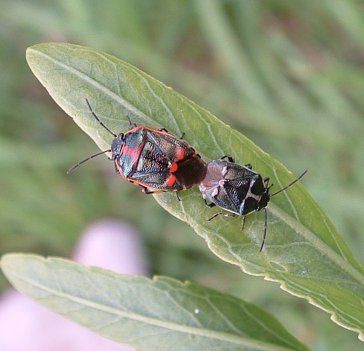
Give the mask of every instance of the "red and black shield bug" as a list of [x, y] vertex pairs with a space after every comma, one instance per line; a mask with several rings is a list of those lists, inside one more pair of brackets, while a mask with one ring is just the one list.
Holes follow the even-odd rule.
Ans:
[[107, 152], [111, 152], [116, 171], [131, 182], [142, 187], [146, 194], [164, 191], [178, 191], [190, 188], [199, 183], [204, 178], [206, 169], [206, 164], [190, 145], [183, 140], [178, 138], [171, 134], [165, 129], [157, 130], [144, 126], [133, 125], [129, 118], [129, 122], [132, 128], [124, 133], [117, 135], [102, 123], [86, 99], [87, 104], [92, 114], [95, 118], [114, 138], [110, 149], [100, 152], [81, 161], [69, 169], [68, 173], [72, 171], [83, 163], [97, 156]]
[[[267, 230], [267, 212], [266, 208], [269, 202], [271, 197], [276, 195], [290, 187], [305, 175], [307, 171], [303, 172], [299, 177], [283, 188], [272, 194], [268, 193], [272, 185], [269, 185], [269, 178], [264, 178], [259, 174], [253, 171], [250, 163], [243, 166], [235, 163], [231, 157], [224, 156], [221, 160], [213, 160], [207, 164], [206, 175], [200, 184], [199, 188], [208, 207], [214, 207], [216, 205], [229, 212], [218, 212], [208, 219], [208, 222], [220, 215], [228, 217], [238, 216], [243, 216], [243, 227], [244, 229], [245, 216], [255, 211], [265, 210], [265, 221], [264, 234], [260, 249], [261, 252], [265, 242]], [[222, 160], [227, 157], [229, 162]], [[206, 200], [210, 201], [209, 205]]]

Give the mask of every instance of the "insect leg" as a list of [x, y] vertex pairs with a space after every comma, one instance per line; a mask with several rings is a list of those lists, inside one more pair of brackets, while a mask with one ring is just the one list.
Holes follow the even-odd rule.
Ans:
[[220, 215], [224, 217], [235, 217], [236, 215], [237, 214], [222, 212], [222, 211], [215, 214], [210, 218], [206, 221], [210, 221]]
[[219, 212], [215, 214], [207, 220], [208, 222], [212, 220], [218, 216], [223, 214], [223, 212]]
[[235, 161], [233, 157], [227, 155], [223, 155], [225, 156], [221, 157], [221, 160], [228, 159], [228, 161], [234, 163]]
[[156, 190], [158, 191], [154, 191], [150, 190], [146, 187], [142, 186], [142, 192], [145, 194], [151, 194], [156, 193], [161, 191]]
[[204, 199], [205, 205], [210, 208], [212, 208], [216, 206], [216, 204], [212, 203], [208, 204], [206, 199]]
[[242, 225], [242, 232], [244, 229], [246, 220], [246, 216], [243, 216]]

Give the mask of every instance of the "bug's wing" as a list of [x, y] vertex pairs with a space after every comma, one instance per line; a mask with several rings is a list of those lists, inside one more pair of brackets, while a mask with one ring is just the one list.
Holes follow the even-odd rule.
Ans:
[[177, 182], [173, 183], [172, 185], [168, 185], [168, 180], [171, 175], [169, 168], [169, 160], [162, 154], [158, 150], [153, 142], [146, 141], [145, 143], [137, 164], [133, 172], [129, 178], [134, 181], [138, 184], [146, 187], [152, 189], [159, 189], [169, 191], [178, 190], [182, 190], [182, 186]]
[[131, 175], [131, 179], [136, 181], [142, 185], [151, 188], [160, 189], [164, 187], [167, 179], [169, 175], [169, 166], [168, 161], [165, 157], [155, 150], [156, 149], [154, 144], [146, 141], [143, 148], [141, 152], [137, 163], [134, 167], [134, 171]]
[[245, 200], [249, 190], [252, 177], [255, 173], [237, 164], [232, 164], [230, 163], [227, 167], [227, 171], [225, 177], [225, 182], [223, 188], [225, 195], [229, 200], [231, 205], [235, 212], [239, 213], [241, 205]]
[[194, 150], [184, 141], [176, 137], [171, 134], [163, 132], [148, 130], [146, 133], [146, 139], [151, 143], [153, 143], [158, 151], [156, 150], [159, 154], [163, 154], [169, 161], [177, 161], [177, 154], [179, 150], [183, 150], [185, 157], [188, 157], [194, 153]]
[[130, 179], [133, 182], [141, 186], [143, 186], [149, 189], [153, 189], [168, 190], [165, 184], [168, 177], [168, 173], [167, 175], [166, 172], [160, 172], [150, 173], [146, 174], [145, 172], [140, 172], [136, 171]]
[[213, 202], [220, 207], [228, 211], [238, 214], [240, 214], [240, 210], [241, 204], [245, 199], [244, 195], [247, 191], [246, 188], [248, 187], [247, 185], [238, 187], [230, 182], [226, 182], [223, 186], [218, 186], [218, 194], [213, 198]]

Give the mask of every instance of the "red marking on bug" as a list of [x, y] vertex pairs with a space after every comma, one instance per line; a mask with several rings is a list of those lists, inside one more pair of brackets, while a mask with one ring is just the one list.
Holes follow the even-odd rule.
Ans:
[[131, 134], [136, 132], [141, 129], [151, 130], [151, 129], [144, 126], [136, 126], [131, 129], [125, 132], [124, 135]]
[[121, 151], [122, 154], [125, 155], [129, 156], [133, 164], [133, 169], [135, 170], [138, 164], [139, 160], [141, 156], [141, 152], [143, 148], [144, 144], [142, 144], [135, 148], [136, 147], [130, 147], [124, 144]]
[[176, 160], [179, 161], [184, 160], [185, 158], [185, 152], [184, 148], [177, 148], [176, 153]]
[[176, 181], [176, 178], [173, 174], [169, 176], [166, 183], [167, 187], [173, 187], [173, 185], [174, 185]]
[[147, 184], [134, 179], [131, 179], [127, 177], [123, 174], [123, 171], [121, 167], [117, 161], [114, 162], [117, 170], [120, 176], [124, 177], [125, 178], [130, 182], [139, 186], [143, 187], [147, 187], [149, 185]]
[[171, 173], [173, 173], [177, 171], [178, 169], [178, 164], [176, 162], [172, 162], [170, 165], [170, 168], [169, 169]]
[[114, 161], [115, 167], [116, 169], [120, 176], [121, 176], [127, 179], [128, 181], [133, 182], [135, 181], [131, 179], [130, 179], [124, 175], [121, 165], [117, 162], [117, 160]]
[[124, 145], [122, 149], [122, 153], [129, 156], [133, 158], [134, 156], [135, 158], [135, 156], [139, 150], [136, 148], [131, 148], [125, 145]]

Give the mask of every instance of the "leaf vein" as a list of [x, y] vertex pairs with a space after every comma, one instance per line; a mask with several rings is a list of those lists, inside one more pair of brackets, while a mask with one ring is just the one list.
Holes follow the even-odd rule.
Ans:
[[266, 343], [249, 338], [236, 335], [230, 333], [213, 330], [198, 328], [187, 325], [178, 324], [173, 322], [158, 320], [154, 318], [137, 314], [129, 311], [121, 311], [114, 307], [113, 306], [103, 305], [97, 302], [88, 300], [82, 297], [75, 296], [64, 291], [58, 291], [43, 285], [31, 279], [28, 279], [14, 272], [11, 272], [12, 276], [34, 287], [47, 292], [52, 295], [60, 297], [70, 301], [84, 305], [92, 309], [126, 318], [150, 325], [163, 328], [174, 331], [218, 340], [228, 342], [233, 344], [242, 345], [268, 351], [287, 351], [287, 348]]

